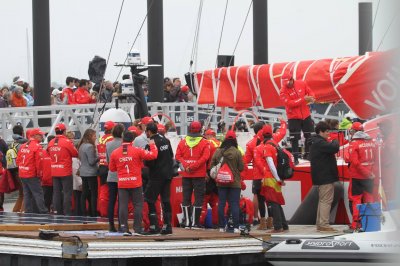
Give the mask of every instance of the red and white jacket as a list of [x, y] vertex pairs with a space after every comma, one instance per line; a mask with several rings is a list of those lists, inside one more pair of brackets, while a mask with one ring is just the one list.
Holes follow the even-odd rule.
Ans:
[[185, 139], [181, 140], [177, 147], [176, 154], [175, 158], [182, 164], [185, 169], [190, 169], [189, 172], [185, 171], [180, 173], [182, 177], [190, 177], [205, 178], [206, 174], [207, 162], [210, 156], [210, 146], [209, 142], [205, 139], [201, 137], [191, 137], [187, 136]]
[[99, 138], [99, 143], [97, 146], [98, 155], [99, 159], [99, 165], [108, 166], [106, 155], [106, 143], [107, 143], [113, 140], [113, 136], [110, 134], [106, 134]]
[[30, 139], [27, 143], [21, 145], [17, 157], [17, 162], [19, 170], [18, 170], [20, 178], [33, 178], [42, 176], [42, 161], [41, 157], [43, 153], [42, 152], [42, 148], [38, 141], [34, 139]]
[[365, 132], [359, 131], [353, 135], [349, 145], [348, 154], [345, 159], [350, 164], [349, 169], [349, 174], [352, 178], [361, 179], [368, 179], [373, 173], [376, 158], [377, 154], [377, 149], [376, 144]]
[[148, 145], [150, 146], [150, 151], [148, 151], [138, 147], [133, 147], [131, 143], [123, 143], [122, 146], [113, 151], [110, 157], [109, 170], [113, 172], [117, 172], [118, 182], [118, 188], [136, 188], [142, 186], [142, 175], [141, 177], [142, 160], [152, 160], [156, 159], [158, 155], [158, 151], [155, 144]]
[[51, 164], [52, 174], [53, 177], [57, 177], [72, 176], [72, 157], [78, 157], [78, 152], [74, 145], [70, 139], [63, 135], [56, 135], [56, 137], [52, 140], [50, 142], [47, 149], [48, 153], [51, 158], [52, 162]]
[[303, 80], [295, 80], [293, 88], [287, 88], [287, 84], [284, 84], [280, 91], [280, 99], [284, 104], [286, 112], [288, 119], [304, 119], [310, 116], [310, 109], [305, 100], [303, 96], [311, 96], [315, 97], [315, 95]]

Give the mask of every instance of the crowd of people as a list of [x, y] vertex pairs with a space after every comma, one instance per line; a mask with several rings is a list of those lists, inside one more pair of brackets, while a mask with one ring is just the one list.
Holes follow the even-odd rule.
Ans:
[[[65, 82], [65, 86], [57, 88], [51, 87], [50, 90], [51, 105], [87, 104], [98, 102], [104, 102], [102, 103], [112, 102], [113, 98], [123, 95], [120, 81], [112, 82], [108, 80], [104, 80], [101, 84], [93, 84], [90, 80], [77, 78], [68, 76]], [[18, 76], [13, 79], [11, 86], [3, 86], [0, 91], [0, 108], [13, 107], [29, 107], [34, 105], [34, 88], [27, 82]], [[163, 87], [164, 94], [163, 98], [164, 102], [194, 102], [194, 96], [187, 85], [182, 85], [180, 78], [177, 77], [172, 79], [165, 77]], [[144, 97], [147, 102], [151, 102], [151, 90], [145, 82], [143, 86]], [[130, 75], [124, 75], [125, 79], [130, 79]]]
[[[244, 152], [238, 145], [235, 131], [229, 129], [222, 139], [217, 139], [215, 131], [196, 120], [190, 123], [187, 136], [182, 137], [175, 152], [165, 134], [166, 128], [149, 117], [145, 117], [128, 128], [108, 120], [104, 125], [105, 133], [97, 140], [96, 131], [87, 129], [75, 147], [73, 133], [68, 131], [64, 124], [55, 125], [55, 136], [47, 136], [48, 144], [44, 149], [41, 144], [44, 134], [38, 127], [25, 132], [20, 125], [13, 127], [13, 143], [8, 146], [0, 142], [3, 155], [3, 176], [9, 173], [20, 186], [19, 197], [13, 211], [23, 211], [27, 213], [53, 213], [61, 215], [82, 215], [97, 216], [99, 209], [106, 206], [98, 206], [98, 184], [107, 184], [108, 189], [107, 214], [109, 221], [109, 232], [119, 231], [128, 236], [132, 235], [127, 222], [132, 209], [128, 202], [133, 202], [133, 229], [136, 234], [172, 234], [172, 216], [170, 188], [172, 178], [178, 175], [182, 176], [182, 227], [192, 229], [204, 228], [208, 204], [212, 207], [212, 224], [222, 232], [240, 233], [240, 224], [254, 224], [260, 230], [267, 230], [271, 233], [280, 233], [290, 230], [282, 206], [286, 203], [281, 189], [285, 184], [285, 178], [280, 161], [283, 153], [290, 158], [290, 164], [285, 166], [293, 169], [301, 157], [310, 161], [313, 185], [318, 186], [319, 198], [316, 223], [317, 230], [321, 232], [336, 232], [328, 223], [334, 192], [334, 184], [339, 178], [336, 156], [340, 146], [349, 143], [349, 148], [345, 158], [349, 163], [350, 183], [349, 191], [353, 220], [347, 232], [360, 231], [360, 216], [356, 204], [375, 201], [373, 194], [377, 153], [377, 144], [364, 132], [362, 123], [356, 122], [347, 125], [350, 131], [349, 140], [338, 133], [339, 121], [335, 120], [322, 121], [315, 125], [311, 119], [308, 105], [315, 102], [315, 96], [304, 82], [287, 77], [280, 94], [288, 115], [288, 121], [282, 119], [277, 127], [261, 121], [253, 124], [254, 136], [247, 144]], [[80, 80], [78, 89], [73, 93], [74, 78], [67, 79], [68, 87], [60, 100], [67, 103], [90, 99], [87, 80]], [[246, 174], [252, 181], [253, 200], [241, 196], [241, 191], [247, 187], [243, 181]], [[169, 89], [165, 90], [165, 98], [174, 101], [185, 93], [182, 87], [178, 92]], [[289, 131], [292, 154], [279, 145], [286, 136], [287, 127]], [[305, 151], [301, 152], [297, 143], [302, 132], [305, 139]], [[167, 87], [180, 87], [180, 80], [166, 81]], [[12, 149], [16, 152], [13, 158], [8, 151]], [[146, 220], [148, 227], [143, 229], [142, 222]], [[118, 229], [113, 221], [118, 216]]]

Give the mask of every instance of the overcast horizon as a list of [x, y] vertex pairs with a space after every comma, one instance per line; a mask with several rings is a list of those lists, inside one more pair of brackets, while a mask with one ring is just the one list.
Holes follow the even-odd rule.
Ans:
[[[269, 62], [280, 62], [349, 56], [358, 55], [358, 0], [338, 0], [334, 1], [318, 0], [293, 1], [287, 0], [269, 0], [268, 5], [269, 35]], [[82, 78], [88, 78], [87, 71], [89, 61], [96, 55], [107, 58], [120, 7], [122, 1], [90, 0], [85, 1], [73, 0], [50, 1], [51, 81], [63, 84], [67, 75]], [[1, 64], [0, 69], [0, 85], [11, 84], [12, 78], [18, 75], [32, 83], [32, 78], [28, 73], [28, 52], [32, 61], [32, 9], [31, 0], [20, 0], [14, 1], [2, 0], [1, 7], [3, 12], [0, 21], [1, 25], [8, 25], [0, 29], [3, 40], [0, 51]], [[200, 0], [164, 0], [164, 76], [183, 78], [183, 74], [188, 71], [199, 4]], [[214, 69], [226, 0], [204, 0], [199, 39], [197, 70]], [[113, 66], [115, 62], [123, 62], [144, 17], [147, 11], [147, 0], [132, 0], [125, 3], [105, 78], [115, 82], [119, 69]], [[245, 18], [251, 0], [230, 0], [228, 6], [227, 15], [219, 54], [232, 54], [236, 42]], [[391, 7], [396, 0], [381, 1], [373, 30], [373, 50], [383, 51], [394, 47], [394, 25], [380, 46], [381, 41], [397, 9]], [[235, 54], [235, 65], [251, 65], [253, 60], [252, 27], [252, 11], [251, 11]], [[141, 52], [143, 60], [147, 62], [147, 21], [134, 48]], [[373, 0], [373, 16], [377, 8], [378, 0]], [[26, 31], [28, 31], [29, 49], [27, 44]], [[399, 23], [397, 17], [393, 25]]]

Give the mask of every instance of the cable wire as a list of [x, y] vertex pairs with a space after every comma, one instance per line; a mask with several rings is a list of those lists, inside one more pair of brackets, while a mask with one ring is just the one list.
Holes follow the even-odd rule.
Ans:
[[[380, 5], [381, 0], [379, 0], [377, 6], [374, 17], [373, 22], [371, 29], [371, 31], [373, 34], [373, 31], [375, 24], [376, 20]], [[373, 35], [372, 33], [370, 37], [368, 43], [366, 47], [370, 47], [368, 46], [370, 45], [372, 41], [372, 37]]]
[[218, 65], [218, 57], [220, 50], [221, 43], [222, 39], [223, 33], [225, 22], [227, 10], [229, 0], [226, 0], [225, 10], [224, 13], [222, 26], [220, 35], [218, 47], [217, 52], [217, 56], [215, 66], [216, 69]]
[[[250, 3], [245, 19], [240, 32], [239, 36], [235, 45], [235, 47], [232, 54], [233, 55], [234, 55], [237, 48], [238, 44], [240, 40], [245, 26], [251, 9], [253, 2], [253, 0]], [[232, 61], [233, 57], [234, 56], [232, 56], [230, 60], [228, 65], [230, 65]]]
[[199, 36], [201, 20], [203, 4], [203, 0], [201, 0], [199, 5], [197, 19], [195, 32], [194, 39], [193, 43], [191, 56], [190, 63], [189, 72], [192, 72], [192, 67], [194, 62], [196, 62], [195, 69], [197, 69], [196, 65], [197, 65], [198, 44], [199, 40]]
[[[140, 34], [145, 22], [147, 19], [149, 13], [153, 5], [154, 1], [155, 0], [153, 0], [148, 8], [146, 15], [143, 20], [140, 27], [138, 32], [130, 48], [129, 52], [128, 52], [122, 65], [123, 65], [125, 64], [128, 58], [128, 55], [132, 50]], [[116, 81], [117, 81], [122, 71], [123, 67], [121, 65], [120, 70], [115, 80]]]
[[[104, 79], [105, 73], [106, 73], [110, 57], [115, 39], [120, 19], [124, 4], [125, 0], [122, 0], [122, 1], [118, 17], [112, 40], [109, 51], [108, 56], [106, 62], [106, 66], [102, 81], [101, 80], [99, 92], [96, 98], [96, 102], [94, 111], [92, 119], [93, 122], [94, 120], [94, 117], [96, 113], [97, 109], [98, 102], [100, 99], [103, 88]], [[93, 123], [92, 121], [92, 124], [90, 125], [93, 125]], [[97, 121], [96, 124], [94, 125], [97, 125]]]
[[376, 51], [380, 51], [379, 50], [385, 39], [388, 33], [391, 28], [391, 27], [395, 20], [399, 15], [399, 14], [400, 13], [396, 12], [391, 21], [381, 40], [381, 41], [376, 50]]

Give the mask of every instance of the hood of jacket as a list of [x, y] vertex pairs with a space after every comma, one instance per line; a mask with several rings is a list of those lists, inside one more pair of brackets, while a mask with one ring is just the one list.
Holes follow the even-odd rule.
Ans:
[[198, 137], [186, 136], [185, 139], [187, 145], [191, 148], [192, 148], [198, 145], [203, 138], [202, 136]]
[[233, 160], [235, 156], [235, 152], [236, 148], [234, 147], [230, 147], [226, 150], [223, 150], [222, 148], [222, 153], [225, 159], [226, 158], [228, 160]]
[[17, 134], [13, 134], [12, 137], [15, 142], [20, 143], [22, 144], [27, 142], [28, 140], [21, 136]]
[[351, 127], [352, 123], [351, 121], [346, 118], [345, 118], [340, 122], [339, 126], [339, 129], [349, 129]]
[[353, 135], [352, 139], [361, 139], [370, 140], [371, 138], [368, 134], [362, 131], [358, 131]]

